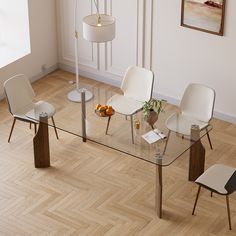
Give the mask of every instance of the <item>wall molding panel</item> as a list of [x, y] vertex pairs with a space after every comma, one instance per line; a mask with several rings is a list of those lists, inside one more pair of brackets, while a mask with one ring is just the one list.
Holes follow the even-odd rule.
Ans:
[[[86, 42], [82, 37], [82, 20], [83, 16], [78, 16], [78, 21], [80, 36], [79, 43], [79, 68], [89, 72], [94, 71], [102, 76], [109, 77], [113, 80], [122, 80], [125, 70], [131, 65], [144, 66], [148, 68], [151, 68], [150, 52], [152, 47], [151, 43], [152, 35], [152, 4], [153, 0], [149, 1], [141, 0], [129, 0], [128, 2], [125, 0], [103, 0], [99, 2], [99, 12], [113, 15], [116, 19], [116, 35], [119, 35], [111, 42], [98, 44]], [[70, 0], [58, 0], [58, 17], [59, 27], [58, 31], [59, 41], [59, 63], [70, 66], [74, 66], [74, 28], [73, 30], [74, 22], [74, 1]], [[82, 14], [87, 15], [96, 11], [92, 1], [86, 1], [86, 2], [78, 0], [79, 6], [81, 9], [78, 13], [78, 15]]]
[[[75, 49], [74, 28], [74, 1], [70, 0], [58, 0], [58, 15], [59, 29], [58, 31], [60, 50], [59, 57], [59, 61], [67, 64], [71, 65], [75, 63], [75, 54], [74, 47]], [[79, 64], [96, 69], [99, 69], [99, 45], [93, 44], [86, 41], [82, 39], [82, 18], [86, 15], [90, 14], [96, 10], [92, 6], [93, 1], [89, 1], [87, 5], [83, 4], [82, 6], [80, 0], [78, 0], [78, 9], [80, 9], [76, 17], [77, 19], [77, 29], [79, 33], [79, 37], [78, 41], [79, 49], [78, 51], [79, 55]], [[82, 14], [82, 12], [87, 12], [87, 14]]]
[[[116, 17], [116, 35], [119, 35], [112, 42], [108, 42], [105, 48], [106, 52], [105, 53], [105, 69], [107, 73], [117, 75], [121, 77], [123, 76], [124, 72], [129, 65], [137, 65], [137, 42], [138, 44], [137, 34], [139, 27], [138, 22], [138, 18], [137, 16], [139, 12], [138, 9], [138, 0], [131, 0], [128, 2], [125, 0], [115, 1], [117, 0], [111, 0], [107, 2], [108, 14], [113, 14], [114, 17]], [[129, 35], [126, 33], [129, 32]]]
[[[190, 83], [199, 83], [204, 84], [215, 89], [216, 93], [215, 116], [228, 121], [236, 122], [236, 107], [231, 105], [232, 101], [235, 97], [236, 78], [235, 63], [236, 48], [235, 43], [236, 37], [235, 24], [236, 15], [231, 10], [236, 8], [236, 1], [229, 1], [225, 17], [225, 35], [221, 37], [185, 28], [180, 26], [181, 6], [181, 1], [165, 0], [98, 0], [100, 12], [110, 14], [116, 18], [116, 38], [111, 42], [98, 44], [85, 41], [82, 37], [82, 17], [96, 11], [92, 0], [88, 1], [78, 0], [79, 5], [78, 18], [79, 31], [81, 35], [79, 41], [79, 68], [82, 75], [88, 75], [93, 79], [105, 82], [114, 85], [119, 85], [127, 68], [131, 65], [141, 66], [152, 70], [155, 75], [154, 90], [154, 94], [162, 94], [169, 102], [174, 104], [179, 100], [183, 93], [184, 88]], [[73, 30], [74, 0], [57, 0], [58, 12], [58, 17], [59, 65], [66, 69], [73, 71], [74, 66], [74, 34]], [[174, 98], [168, 97], [170, 94]]]
[[152, 39], [153, 37], [153, 33], [152, 33], [154, 29], [153, 28], [153, 0], [148, 0], [150, 1], [145, 1], [145, 22], [143, 34], [145, 38], [144, 39], [144, 54], [143, 52], [144, 61], [143, 65], [145, 68], [152, 69], [152, 53], [153, 49], [152, 45], [153, 43]]
[[145, 24], [145, 7], [146, 1], [142, 0], [138, 0], [138, 5], [137, 22], [137, 40], [136, 65], [143, 67], [144, 65], [144, 54], [145, 44], [144, 46], [145, 40], [145, 34], [144, 36], [145, 28], [144, 30]]

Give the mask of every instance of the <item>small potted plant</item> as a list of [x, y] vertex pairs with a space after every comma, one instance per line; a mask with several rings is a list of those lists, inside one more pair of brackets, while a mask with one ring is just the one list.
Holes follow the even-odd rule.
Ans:
[[144, 118], [149, 124], [152, 128], [153, 129], [154, 129], [153, 125], [158, 119], [159, 114], [164, 111], [164, 103], [168, 102], [167, 101], [162, 99], [163, 100], [159, 100], [153, 98], [148, 101], [144, 102], [143, 109]]

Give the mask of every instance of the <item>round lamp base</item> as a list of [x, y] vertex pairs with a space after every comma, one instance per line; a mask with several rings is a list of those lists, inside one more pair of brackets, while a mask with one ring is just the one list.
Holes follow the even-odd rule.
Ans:
[[83, 88], [82, 89], [76, 90], [77, 89], [73, 90], [67, 94], [67, 98], [71, 101], [74, 102], [79, 102], [77, 103], [81, 102], [81, 91], [85, 91], [85, 101], [88, 101], [92, 99], [93, 98], [93, 94], [88, 90]]

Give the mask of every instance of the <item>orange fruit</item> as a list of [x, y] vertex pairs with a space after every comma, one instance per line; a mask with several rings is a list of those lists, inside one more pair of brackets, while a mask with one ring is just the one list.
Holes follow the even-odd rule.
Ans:
[[96, 110], [100, 110], [99, 109], [101, 106], [101, 104], [97, 104], [96, 106]]
[[100, 106], [99, 111], [102, 112], [106, 110], [107, 109], [103, 106]]
[[108, 108], [107, 110], [106, 108], [106, 114], [108, 115], [112, 115], [112, 109]]

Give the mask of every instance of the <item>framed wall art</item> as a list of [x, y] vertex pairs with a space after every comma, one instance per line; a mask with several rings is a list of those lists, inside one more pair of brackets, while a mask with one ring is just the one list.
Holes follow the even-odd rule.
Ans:
[[225, 8], [226, 0], [213, 0], [209, 1], [205, 0], [182, 0], [181, 15], [181, 26], [182, 26], [202, 31], [218, 35], [223, 35], [224, 26], [224, 22]]

